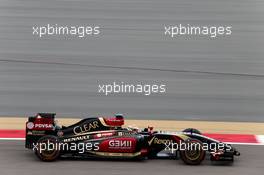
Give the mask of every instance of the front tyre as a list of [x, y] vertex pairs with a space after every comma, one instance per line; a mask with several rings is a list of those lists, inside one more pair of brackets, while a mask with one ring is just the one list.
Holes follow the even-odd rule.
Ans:
[[60, 155], [59, 141], [57, 137], [49, 135], [48, 136], [44, 136], [39, 139], [37, 143], [37, 150], [36, 148], [35, 153], [40, 160], [48, 162], [53, 161], [55, 161]]
[[180, 156], [184, 163], [190, 165], [197, 165], [202, 164], [200, 163], [204, 160], [206, 153], [204, 149], [203, 151], [203, 143], [200, 141], [196, 139], [189, 139], [183, 142], [183, 145], [184, 143], [186, 147], [184, 147], [185, 149], [180, 150]]

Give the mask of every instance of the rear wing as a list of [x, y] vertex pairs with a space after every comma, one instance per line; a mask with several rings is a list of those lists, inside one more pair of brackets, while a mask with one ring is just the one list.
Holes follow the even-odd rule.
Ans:
[[55, 116], [57, 114], [53, 113], [39, 113], [35, 116], [31, 117], [28, 118], [28, 122], [26, 124], [26, 129], [29, 130], [52, 130], [54, 126]]
[[28, 121], [26, 123], [26, 138], [25, 147], [28, 148], [32, 148], [33, 144], [37, 142], [39, 138], [40, 138], [45, 135], [54, 135], [55, 133], [55, 125], [56, 127], [55, 120], [55, 113], [39, 113], [35, 115], [37, 116], [32, 116], [28, 117]]
[[56, 114], [57, 113], [37, 113], [36, 116], [32, 116], [28, 117], [28, 120], [32, 122], [35, 121], [36, 118], [46, 118], [53, 119], [54, 121]]

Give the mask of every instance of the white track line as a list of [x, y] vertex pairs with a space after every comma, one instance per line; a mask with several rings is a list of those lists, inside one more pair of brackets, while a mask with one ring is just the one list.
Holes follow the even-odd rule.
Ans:
[[264, 143], [250, 143], [236, 142], [223, 142], [225, 143], [235, 145], [246, 145], [250, 146], [251, 145], [255, 145], [259, 146], [264, 145]]
[[256, 137], [255, 135], [256, 139], [259, 143], [264, 144], [264, 135], [256, 135]]
[[11, 141], [20, 140], [25, 140], [25, 138], [0, 138], [0, 140], [13, 140]]

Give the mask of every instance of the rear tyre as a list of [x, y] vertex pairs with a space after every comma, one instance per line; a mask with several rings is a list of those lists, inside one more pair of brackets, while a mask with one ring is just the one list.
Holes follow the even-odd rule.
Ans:
[[196, 139], [189, 139], [183, 142], [186, 146], [186, 149], [180, 150], [180, 156], [184, 163], [190, 165], [197, 165], [202, 164], [200, 163], [204, 160], [206, 153], [204, 149], [203, 151], [203, 143], [200, 141]]
[[181, 132], [186, 132], [198, 134], [202, 135], [202, 134], [198, 129], [192, 128], [188, 128], [186, 129], [185, 129]]
[[37, 150], [36, 148], [35, 153], [40, 160], [48, 162], [55, 161], [60, 155], [59, 141], [57, 137], [48, 135], [49, 136], [44, 136], [39, 139], [37, 143]]

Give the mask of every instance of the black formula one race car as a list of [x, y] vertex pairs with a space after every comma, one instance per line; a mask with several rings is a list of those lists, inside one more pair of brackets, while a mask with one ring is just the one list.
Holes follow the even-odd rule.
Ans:
[[117, 115], [112, 118], [101, 117], [87, 118], [67, 127], [56, 124], [55, 118], [55, 114], [49, 113], [40, 113], [35, 116], [29, 117], [26, 126], [26, 136], [25, 147], [29, 149], [33, 149], [38, 158], [43, 161], [54, 161], [60, 157], [83, 158], [107, 158], [130, 159], [140, 159], [166, 157], [178, 159], [181, 158], [184, 163], [191, 165], [198, 165], [204, 160], [206, 155], [210, 156], [210, 160], [215, 161], [224, 161], [233, 162], [235, 156], [239, 156], [240, 154], [233, 146], [207, 137], [203, 135], [196, 129], [189, 128], [181, 132], [175, 132], [153, 131], [152, 127], [145, 128], [141, 132], [138, 128], [132, 127], [122, 127], [124, 124], [124, 119], [122, 115]]

